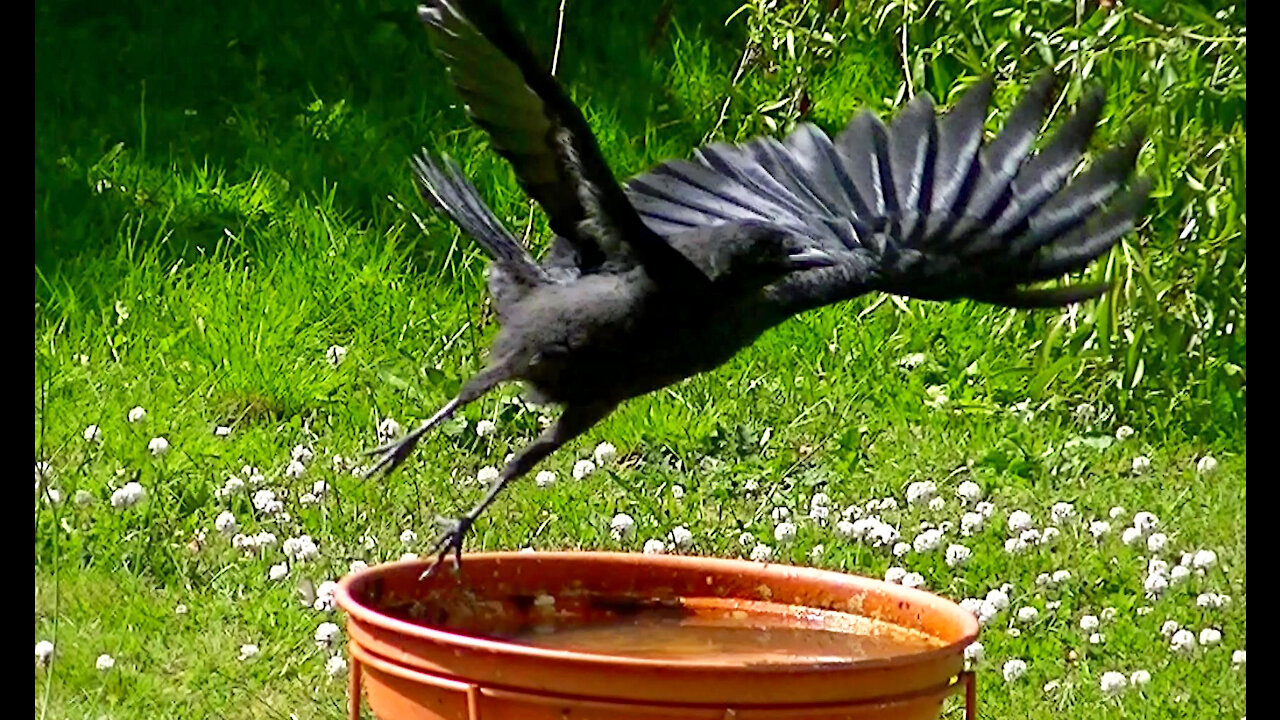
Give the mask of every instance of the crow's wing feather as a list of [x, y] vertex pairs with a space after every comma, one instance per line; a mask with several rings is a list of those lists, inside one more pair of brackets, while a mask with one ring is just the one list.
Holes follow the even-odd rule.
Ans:
[[1101, 294], [1104, 286], [1083, 285], [1047, 290], [1020, 287], [1081, 269], [1105, 251], [1136, 223], [1150, 185], [1139, 181], [1119, 200], [1113, 198], [1132, 175], [1141, 135], [1109, 152], [1069, 183], [1101, 115], [1102, 93], [1091, 91], [1041, 151], [1033, 152], [1048, 104], [1053, 77], [1046, 74], [1034, 81], [997, 136], [984, 145], [981, 130], [993, 87], [990, 78], [976, 83], [947, 114], [937, 117], [931, 98], [922, 94], [906, 106], [889, 126], [864, 110], [833, 141], [817, 127], [803, 123], [782, 142], [761, 137], [740, 145], [714, 144], [696, 152], [693, 160], [670, 160], [626, 182], [625, 191], [645, 223], [662, 235], [733, 222], [764, 219], [804, 237], [815, 246], [843, 258], [844, 266], [793, 274], [771, 288], [777, 301], [797, 311], [878, 289], [931, 300], [963, 297], [1017, 307], [1039, 307], [1065, 304]]
[[487, 132], [496, 150], [512, 165], [523, 188], [547, 213], [552, 231], [569, 243], [581, 269], [590, 272], [607, 262], [640, 261], [655, 279], [679, 282], [707, 282], [697, 268], [641, 221], [613, 176], [581, 112], [515, 31], [510, 28], [496, 5], [486, 0], [467, 0], [465, 12], [459, 0], [429, 0], [418, 11], [472, 120]]

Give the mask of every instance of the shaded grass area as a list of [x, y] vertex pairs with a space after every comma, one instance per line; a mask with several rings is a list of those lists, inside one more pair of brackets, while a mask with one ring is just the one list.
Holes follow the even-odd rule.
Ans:
[[[464, 119], [407, 3], [355, 2], [326, 7], [274, 1], [229, 10], [208, 4], [52, 2], [36, 7], [35, 451], [65, 500], [85, 489], [96, 501], [87, 507], [36, 502], [36, 638], [58, 636], [54, 674], [36, 670], [36, 709], [50, 717], [339, 717], [344, 683], [327, 679], [310, 635], [322, 616], [293, 599], [296, 578], [338, 578], [352, 561], [398, 558], [404, 528], [428, 540], [435, 514], [454, 514], [480, 496], [474, 476], [537, 433], [539, 417], [504, 390], [426, 443], [406, 470], [386, 482], [362, 483], [331, 463], [373, 445], [377, 422], [391, 416], [406, 427], [441, 405], [480, 364], [493, 327], [482, 289], [483, 256], [417, 200], [405, 158], [424, 143], [451, 153], [516, 232], [531, 220], [513, 176]], [[560, 70], [621, 177], [712, 139], [738, 140], [808, 120], [835, 131], [861, 106], [887, 113], [923, 89], [944, 104], [983, 71], [998, 75], [993, 130], [1032, 74], [1051, 64], [1067, 75], [1064, 108], [1079, 96], [1081, 75], [1109, 89], [1098, 149], [1142, 121], [1152, 130], [1139, 166], [1158, 181], [1150, 221], [1089, 273], [1117, 283], [1112, 298], [1060, 314], [864, 298], [788, 321], [718, 371], [633, 402], [547, 464], [562, 480], [551, 488], [515, 487], [475, 529], [470, 548], [608, 548], [612, 514], [633, 514], [641, 543], [685, 524], [698, 552], [744, 556], [740, 532], [772, 544], [773, 506], [798, 512], [819, 489], [840, 505], [901, 493], [908, 482], [932, 477], [948, 496], [962, 478], [977, 479], [1002, 514], [1020, 507], [1043, 519], [1054, 501], [1074, 501], [1082, 517], [1105, 517], [1113, 504], [1157, 513], [1176, 553], [1211, 546], [1222, 566], [1137, 617], [1147, 560], [1115, 537], [1098, 547], [1081, 527], [1057, 549], [1010, 560], [1002, 551], [1003, 523], [994, 517], [962, 572], [928, 556], [902, 560], [806, 524], [781, 559], [878, 575], [901, 563], [956, 600], [1010, 582], [1041, 608], [1042, 625], [1016, 639], [989, 628], [982, 696], [993, 717], [1244, 715], [1243, 675], [1225, 660], [1244, 640], [1244, 5], [1134, 2], [1113, 13], [1065, 2], [857, 2], [830, 12], [825, 3], [751, 4], [726, 27], [734, 2], [677, 3], [653, 46], [659, 4], [569, 2]], [[234, 511], [244, 532], [309, 533], [323, 549], [318, 562], [291, 567], [288, 581], [266, 580], [280, 550], [246, 559], [212, 529], [220, 511]], [[260, 467], [293, 516], [287, 524], [265, 518], [245, 497], [219, 501], [214, 492], [246, 463]], [[1168, 619], [1223, 629], [1226, 645], [1198, 660], [1173, 657], [1156, 630]], [[509, 7], [544, 58], [551, 55], [557, 2], [538, 0]], [[1142, 694], [1102, 698], [1097, 675], [1144, 667], [1156, 677]], [[568, 479], [573, 462], [606, 438], [620, 449], [622, 462], [576, 483]], [[1035, 575], [1065, 566], [1078, 580], [1057, 614], [1048, 613]], [[1109, 606], [1120, 612], [1104, 646], [1087, 645], [1077, 618]], [[144, 506], [121, 514], [106, 506], [112, 491], [132, 479], [149, 489]], [[318, 456], [302, 479], [283, 476], [292, 445], [309, 444]], [[1017, 656], [1032, 666], [1025, 683], [1002, 685], [999, 664]], [[1192, 599], [1208, 589], [1236, 598], [1228, 610], [1200, 611]], [[923, 516], [915, 508], [894, 519], [908, 542]], [[1135, 480], [1127, 470], [1135, 454], [1151, 456], [1153, 473]], [[1208, 452], [1223, 462], [1218, 474], [1196, 475], [1194, 462]], [[321, 478], [331, 489], [319, 506], [297, 502]], [[114, 674], [91, 669], [102, 651], [119, 658]], [[535, 213], [529, 242], [546, 245], [545, 221]], [[1106, 440], [1121, 423], [1139, 431], [1125, 444]], [[350, 349], [339, 368], [324, 362], [332, 344]], [[474, 436], [480, 418], [498, 422], [495, 439]], [[173, 446], [160, 460], [146, 450], [157, 435]], [[261, 645], [256, 661], [238, 660], [242, 643]], [[744, 42], [757, 48], [734, 84]], [[927, 356], [913, 372], [898, 364], [910, 352]], [[86, 425], [101, 426], [102, 444], [84, 442]], [[1070, 689], [1050, 696], [1040, 689], [1052, 677]], [[135, 404], [149, 412], [142, 424], [125, 420]]]

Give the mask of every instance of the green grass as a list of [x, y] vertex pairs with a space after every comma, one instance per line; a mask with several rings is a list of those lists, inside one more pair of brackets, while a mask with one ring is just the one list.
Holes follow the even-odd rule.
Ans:
[[[948, 569], [940, 553], [899, 558], [807, 522], [779, 559], [880, 576], [893, 564], [922, 573], [928, 587], [956, 601], [1011, 582], [1013, 606], [981, 634], [980, 699], [985, 717], [1238, 717], [1244, 715], [1244, 671], [1229, 656], [1245, 646], [1244, 6], [1132, 2], [1114, 13], [1089, 2], [850, 2], [845, 10], [751, 6], [725, 26], [734, 3], [676, 3], [672, 23], [648, 46], [658, 5], [568, 3], [560, 73], [592, 122], [619, 176], [689, 152], [711, 132], [716, 139], [785, 131], [801, 116], [833, 130], [862, 106], [885, 112], [927, 89], [940, 103], [983, 72], [995, 71], [999, 83], [992, 129], [1022, 85], [1048, 63], [1071, 76], [1063, 108], [1080, 95], [1082, 74], [1108, 88], [1096, 149], [1139, 121], [1151, 128], [1139, 167], [1157, 181], [1149, 221], [1090, 273], [1117, 282], [1110, 298], [1064, 314], [864, 297], [781, 325], [720, 370], [628, 404], [546, 465], [561, 481], [544, 490], [528, 480], [511, 489], [475, 528], [469, 548], [638, 548], [682, 524], [694, 532], [694, 552], [745, 557], [739, 534], [773, 545], [772, 507], [804, 516], [810, 495], [825, 492], [837, 510], [933, 479], [948, 503], [940, 513], [912, 508], [881, 513], [909, 543], [922, 519], [960, 523], [953, 489], [973, 478], [996, 508], [966, 567]], [[360, 2], [318, 9], [271, 1], [227, 13], [191, 3], [42, 4], [36, 10], [35, 460], [48, 460], [63, 503], [34, 502], [36, 638], [56, 641], [54, 664], [34, 671], [37, 717], [342, 717], [345, 681], [326, 676], [326, 654], [311, 642], [316, 625], [335, 616], [303, 607], [294, 590], [300, 576], [317, 582], [346, 573], [349, 562], [396, 559], [433, 519], [470, 506], [482, 489], [472, 479], [538, 432], [538, 414], [515, 403], [509, 387], [421, 446], [413, 461], [388, 481], [360, 481], [330, 461], [359, 454], [384, 417], [408, 426], [442, 405], [482, 361], [494, 327], [483, 292], [482, 253], [416, 199], [406, 156], [424, 143], [449, 152], [467, 169], [496, 210], [518, 232], [528, 223], [529, 209], [510, 172], [467, 124], [406, 3]], [[1220, 565], [1155, 600], [1142, 598], [1147, 549], [1119, 542], [1134, 511], [1158, 514], [1175, 565], [1182, 552], [1211, 548]], [[251, 558], [213, 530], [215, 516], [230, 509], [245, 533], [310, 534], [322, 551], [271, 582], [279, 545]], [[1003, 518], [1015, 508], [1046, 524], [1050, 505], [1074, 502], [1079, 518], [1054, 546], [1009, 557]], [[257, 514], [247, 497], [214, 496], [245, 463], [259, 466], [292, 519], [284, 524]], [[1184, 656], [1171, 653], [1158, 628], [1169, 618], [1195, 630], [1217, 626], [1223, 644]], [[556, 2], [541, 0], [511, 8], [543, 57], [550, 57]], [[1107, 670], [1152, 672], [1152, 682], [1114, 697], [1103, 697], [1098, 678]], [[606, 439], [621, 461], [575, 482], [571, 468]], [[109, 496], [126, 481], [147, 488], [147, 499], [126, 511], [112, 510]], [[1077, 622], [1110, 606], [1103, 645], [1090, 645]], [[638, 521], [636, 538], [620, 545], [607, 525], [618, 512]], [[304, 477], [283, 474], [296, 444], [316, 452]], [[1031, 604], [1042, 612], [1033, 625], [1006, 633], [1014, 609]], [[1067, 569], [1074, 578], [1061, 591], [1034, 582], [1039, 573]], [[1126, 508], [1098, 544], [1086, 521]], [[1230, 607], [1204, 611], [1193, 602], [1200, 592], [1228, 593]], [[1000, 668], [1011, 657], [1028, 661], [1027, 678], [1005, 683]], [[763, 48], [732, 84], [745, 41]], [[298, 498], [323, 479], [325, 499], [303, 507]], [[1124, 443], [1106, 441], [1122, 423], [1138, 432]], [[332, 368], [324, 353], [336, 343], [350, 354]], [[477, 439], [475, 422], [497, 421], [498, 433]], [[161, 459], [146, 449], [163, 435], [172, 449]], [[1212, 475], [1194, 465], [1206, 453], [1221, 461]], [[939, 409], [926, 405], [934, 385], [950, 401]], [[548, 239], [541, 216], [530, 239], [540, 249]], [[1132, 458], [1152, 459], [1151, 472], [1130, 474]], [[99, 653], [116, 658], [109, 673], [94, 670]], [[911, 352], [928, 358], [918, 369], [898, 365]], [[101, 426], [102, 443], [82, 437], [86, 425]], [[258, 644], [261, 654], [239, 659], [241, 645]], [[95, 501], [78, 507], [70, 498], [84, 489]], [[1085, 421], [1074, 410], [1083, 402], [1098, 412]], [[130, 423], [128, 409], [141, 405], [148, 416]]]

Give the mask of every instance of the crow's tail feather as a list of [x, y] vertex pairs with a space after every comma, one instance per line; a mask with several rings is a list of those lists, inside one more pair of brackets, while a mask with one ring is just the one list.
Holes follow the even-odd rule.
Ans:
[[458, 166], [447, 155], [437, 160], [425, 151], [411, 160], [424, 199], [446, 215], [481, 246], [494, 262], [510, 275], [529, 286], [549, 282], [549, 278], [520, 244], [506, 229], [485, 203], [474, 186], [462, 174]]

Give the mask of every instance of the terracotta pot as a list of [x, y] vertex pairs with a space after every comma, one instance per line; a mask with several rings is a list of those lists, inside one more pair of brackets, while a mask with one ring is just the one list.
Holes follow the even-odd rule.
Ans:
[[[703, 557], [609, 553], [539, 552], [468, 554], [460, 577], [449, 568], [424, 582], [418, 579], [430, 563], [415, 561], [379, 565], [341, 579], [335, 597], [346, 613], [351, 659], [351, 717], [357, 720], [361, 687], [374, 714], [383, 720], [660, 720], [680, 718], [755, 720], [934, 720], [946, 696], [966, 686], [970, 718], [974, 710], [972, 675], [963, 672], [963, 649], [978, 636], [976, 618], [956, 604], [926, 592], [863, 577], [792, 566]], [[873, 618], [933, 636], [938, 647], [893, 657], [861, 660], [736, 663], [723, 658], [645, 659], [543, 648], [486, 638], [530, 624], [540, 594], [557, 598], [557, 609], [585, 619], [610, 616], [619, 598], [646, 598], [681, 606], [751, 606], [765, 600], [803, 613], [834, 611]]]

